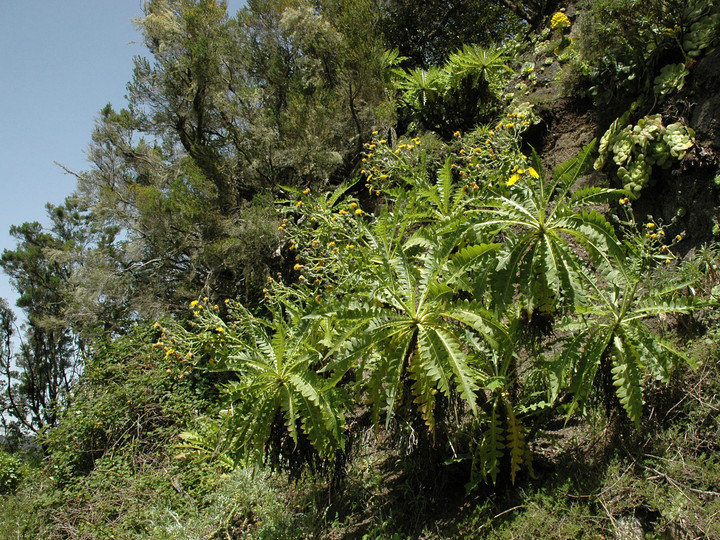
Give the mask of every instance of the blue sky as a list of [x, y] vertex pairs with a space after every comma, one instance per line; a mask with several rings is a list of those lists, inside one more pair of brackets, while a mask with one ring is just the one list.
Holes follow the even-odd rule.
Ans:
[[[132, 76], [133, 57], [145, 54], [140, 35], [130, 20], [142, 14], [142, 0], [0, 0], [0, 111], [3, 115], [0, 130], [0, 193], [4, 202], [0, 217], [0, 251], [15, 248], [15, 242], [8, 232], [11, 225], [31, 221], [46, 223], [45, 203], [59, 204], [75, 189], [75, 179], [53, 163], [57, 162], [74, 171], [88, 169], [85, 153], [97, 114], [109, 101], [117, 110], [125, 106], [126, 85]], [[13, 306], [17, 297], [6, 277], [0, 270], [0, 295]], [[229, 0], [229, 12], [234, 13], [245, 3], [241, 0]]]

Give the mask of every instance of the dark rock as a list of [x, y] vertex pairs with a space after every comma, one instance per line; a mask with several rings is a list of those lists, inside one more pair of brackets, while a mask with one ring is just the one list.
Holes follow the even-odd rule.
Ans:
[[696, 132], [697, 141], [709, 141], [715, 148], [720, 150], [720, 46], [711, 53], [698, 62], [692, 71], [692, 79], [690, 90], [695, 105], [690, 120], [690, 125]]

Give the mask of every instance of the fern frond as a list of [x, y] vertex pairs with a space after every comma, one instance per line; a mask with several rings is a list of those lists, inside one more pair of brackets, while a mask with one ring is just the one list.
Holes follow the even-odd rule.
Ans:
[[644, 297], [633, 310], [626, 319], [628, 321], [667, 314], [688, 314], [702, 307], [706, 307], [707, 303], [703, 300], [692, 297], [679, 297], [671, 299], [662, 299], [660, 296]]
[[455, 320], [471, 328], [480, 334], [484, 340], [493, 348], [498, 351], [504, 351], [512, 347], [512, 340], [506, 325], [490, 311], [478, 302], [466, 300], [454, 304], [441, 311], [439, 315]]
[[445, 281], [451, 285], [457, 282], [466, 283], [469, 287], [468, 273], [489, 258], [490, 255], [495, 253], [500, 249], [501, 245], [497, 243], [492, 243], [488, 244], [478, 244], [467, 246], [456, 253], [450, 260], [447, 265], [447, 272], [445, 276]]
[[590, 186], [581, 188], [570, 194], [569, 200], [567, 202], [568, 206], [575, 207], [583, 207], [612, 202], [630, 194], [627, 190], [619, 189], [614, 189], [595, 187]]
[[643, 403], [643, 393], [641, 376], [638, 364], [639, 356], [631, 347], [629, 343], [615, 336], [614, 341], [612, 362], [613, 366], [611, 371], [613, 376], [613, 383], [616, 388], [616, 393], [623, 407], [636, 428], [640, 428]]
[[650, 332], [640, 324], [635, 324], [632, 328], [628, 328], [626, 332], [630, 336], [636, 347], [640, 355], [642, 363], [647, 366], [655, 379], [664, 383], [668, 383], [672, 373], [680, 361], [694, 368], [694, 360], [690, 357], [667, 341], [656, 335]]
[[293, 388], [300, 413], [299, 417], [302, 429], [315, 449], [322, 455], [331, 457], [333, 450], [344, 448], [344, 440], [342, 433], [344, 426], [344, 416], [342, 408], [337, 401], [330, 399], [330, 394], [324, 395], [320, 389], [322, 381], [310, 372], [297, 372], [289, 375], [288, 382]]
[[507, 432], [507, 447], [510, 452], [510, 467], [511, 481], [514, 486], [517, 471], [521, 470], [523, 464], [528, 465], [526, 461], [529, 455], [529, 451], [525, 439], [524, 429], [516, 415], [512, 405], [508, 400], [503, 400], [506, 412]]
[[611, 224], [598, 212], [592, 210], [558, 216], [557, 227], [561, 228], [564, 232], [573, 236], [586, 248], [594, 263], [604, 270], [612, 268], [611, 259], [619, 260], [624, 257], [624, 253], [615, 231]]
[[485, 429], [481, 432], [480, 441], [473, 453], [472, 474], [472, 478], [482, 477], [484, 481], [489, 477], [494, 485], [496, 482], [497, 476], [500, 470], [500, 464], [504, 452], [505, 446], [504, 442], [505, 438], [504, 433], [497, 409], [497, 403], [494, 403], [491, 413], [488, 417]]
[[454, 335], [440, 327], [436, 327], [427, 333], [427, 343], [437, 358], [440, 369], [444, 372], [439, 380], [440, 384], [439, 389], [448, 395], [449, 385], [446, 389], [447, 379], [451, 377], [460, 395], [467, 404], [473, 414], [477, 415], [477, 396], [478, 386], [475, 380], [475, 375], [469, 364], [469, 357], [461, 350], [460, 345]]

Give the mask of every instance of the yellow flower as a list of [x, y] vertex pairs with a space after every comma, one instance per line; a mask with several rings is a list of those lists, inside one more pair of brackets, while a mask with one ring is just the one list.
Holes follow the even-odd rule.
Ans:
[[303, 202], [301, 201], [297, 201], [296, 206], [297, 208], [298, 206], [298, 208], [302, 206]]
[[306, 278], [302, 275], [301, 274], [298, 278], [299, 281], [304, 281], [305, 279]]
[[216, 330], [219, 333], [224, 333], [224, 329], [221, 327], [216, 327], [215, 331]]
[[302, 269], [303, 267], [303, 265], [296, 263], [293, 268], [294, 268], [295, 271], [298, 271]]
[[209, 298], [208, 297], [204, 297], [203, 299], [204, 300], [202, 301], [207, 303], [209, 300]]
[[520, 176], [516, 173], [511, 176], [506, 185], [509, 186], [511, 186], [515, 184], [520, 178]]
[[199, 304], [198, 300], [194, 300], [190, 303], [190, 307], [193, 308]]
[[357, 215], [361, 215], [363, 213], [361, 209], [360, 210], [359, 208], [355, 210], [355, 214]]
[[531, 166], [528, 170], [528, 171], [531, 176], [532, 177], [537, 179], [539, 176], [538, 172], [532, 167]]
[[230, 299], [225, 299], [224, 302], [225, 304], [229, 304], [230, 303]]
[[387, 141], [384, 139], [382, 139], [377, 142], [380, 144], [386, 144]]
[[651, 222], [647, 224], [647, 228], [649, 229], [653, 229], [655, 226], [656, 225], [652, 222]]
[[352, 244], [348, 244], [347, 246], [346, 244], [346, 249], [350, 250], [354, 249], [355, 246]]
[[305, 188], [307, 189], [303, 190], [303, 194], [307, 195], [308, 194], [310, 193], [310, 188]]
[[461, 136], [461, 132], [459, 131], [455, 131], [453, 135], [455, 137], [459, 137]]
[[354, 208], [357, 206], [357, 203], [355, 202], [351, 202], [350, 205], [353, 209]]
[[571, 23], [568, 17], [563, 12], [557, 11], [553, 16], [551, 20], [551, 29], [554, 30], [569, 27]]
[[677, 241], [681, 241], [683, 238], [680, 234], [676, 235], [675, 240]]

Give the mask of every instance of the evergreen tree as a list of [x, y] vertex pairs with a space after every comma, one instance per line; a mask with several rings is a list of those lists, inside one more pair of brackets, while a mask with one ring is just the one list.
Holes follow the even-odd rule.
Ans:
[[[81, 367], [84, 345], [82, 340], [69, 325], [66, 315], [71, 295], [71, 276], [77, 260], [76, 254], [86, 239], [83, 217], [71, 199], [62, 206], [47, 205], [51, 226], [46, 230], [38, 221], [11, 227], [10, 233], [18, 240], [17, 249], [4, 251], [0, 260], [0, 265], [10, 278], [12, 285], [20, 295], [16, 305], [24, 311], [27, 321], [19, 353], [12, 356], [7, 345], [2, 367], [10, 409], [9, 413], [27, 429], [34, 432], [56, 423], [58, 411], [69, 399], [71, 389]], [[5, 327], [10, 328], [12, 321], [6, 313], [3, 317]], [[3, 331], [9, 340], [10, 332]]]

